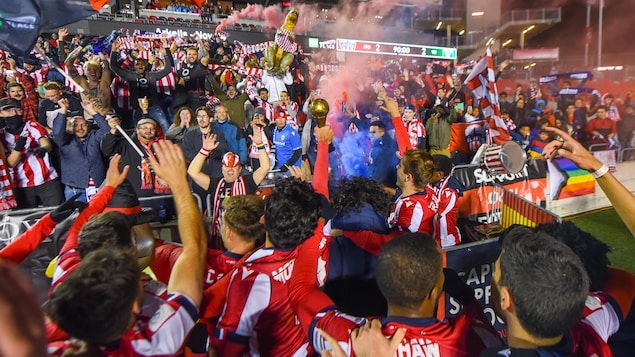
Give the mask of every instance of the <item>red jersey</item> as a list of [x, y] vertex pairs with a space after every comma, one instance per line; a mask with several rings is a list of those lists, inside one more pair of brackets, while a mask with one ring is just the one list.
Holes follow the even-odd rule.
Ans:
[[436, 206], [434, 202], [435, 191], [431, 187], [427, 186], [424, 191], [418, 192], [409, 196], [400, 196], [393, 205], [388, 220], [388, 224], [391, 228], [414, 233], [419, 232], [428, 234], [432, 236], [433, 232], [433, 221], [436, 211]]
[[[482, 307], [477, 301], [465, 306], [463, 314], [453, 319], [439, 320], [435, 318], [409, 318], [392, 316], [382, 319], [382, 330], [385, 336], [390, 337], [400, 328], [405, 328], [407, 331], [394, 356], [433, 356], [437, 357], [450, 356], [479, 356], [480, 352], [486, 348], [500, 346], [501, 342], [497, 333], [489, 323], [483, 313]], [[311, 346], [319, 353], [331, 348], [315, 329], [319, 328], [327, 332], [337, 340], [347, 356], [354, 356], [350, 334], [353, 329], [366, 322], [366, 319], [351, 317], [335, 310], [331, 310], [317, 314], [309, 334]]]
[[4, 146], [7, 151], [12, 151], [15, 147], [16, 140], [21, 136], [27, 137], [27, 141], [19, 160], [15, 167], [9, 169], [10, 174], [12, 179], [13, 187], [22, 188], [39, 186], [58, 177], [56, 170], [51, 164], [48, 152], [41, 159], [33, 154], [33, 150], [40, 147], [39, 140], [47, 137], [47, 131], [43, 126], [36, 122], [26, 122], [20, 134], [14, 135], [6, 131], [0, 137]]
[[403, 122], [406, 127], [411, 147], [414, 148], [418, 148], [419, 138], [425, 138], [426, 136], [425, 127], [422, 122], [415, 118], [409, 122]]
[[226, 295], [227, 299], [212, 340], [212, 345], [220, 356], [264, 355], [271, 356], [305, 356], [307, 352], [307, 336], [303, 332], [298, 319], [289, 302], [288, 282], [293, 271], [297, 251], [272, 248], [261, 248], [253, 253], [245, 262], [245, 264], [233, 272]]
[[[212, 249], [208, 249], [207, 256], [205, 263], [204, 290], [206, 289], [225, 275], [233, 268], [237, 261], [241, 259], [243, 255], [233, 253], [226, 251]], [[155, 257], [150, 266], [157, 279], [166, 284], [168, 283], [172, 269], [176, 261], [181, 254], [183, 249], [180, 245], [174, 244], [165, 244], [155, 248]]]
[[458, 204], [459, 194], [454, 188], [448, 186], [451, 178], [445, 177], [433, 186], [437, 206], [437, 210], [434, 219], [434, 233], [433, 238], [439, 243], [442, 248], [456, 245], [461, 243], [461, 235], [456, 223], [457, 223]]

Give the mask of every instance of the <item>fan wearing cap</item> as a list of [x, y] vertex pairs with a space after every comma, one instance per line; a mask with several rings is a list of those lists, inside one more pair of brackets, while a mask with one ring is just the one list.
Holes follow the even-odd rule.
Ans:
[[[269, 156], [271, 161], [276, 158], [273, 149], [272, 141], [273, 139], [273, 126], [267, 119], [265, 109], [261, 107], [257, 107], [254, 111], [253, 118], [250, 124], [246, 129], [246, 132], [249, 137], [259, 130], [256, 129], [262, 129], [261, 134], [262, 142], [265, 146], [265, 150]], [[259, 153], [258, 146], [251, 140], [248, 141], [249, 153], [248, 155], [251, 162], [251, 167], [255, 170], [260, 167]]]
[[7, 97], [0, 99], [0, 118], [5, 126], [0, 136], [0, 140], [6, 151], [11, 152], [7, 156], [6, 161], [12, 181], [14, 192], [19, 208], [30, 208], [37, 207], [39, 201], [45, 206], [55, 206], [63, 203], [63, 190], [57, 172], [50, 162], [49, 152], [53, 149], [51, 142], [47, 137], [47, 130], [36, 122], [24, 123], [23, 118], [23, 112], [20, 104], [16, 99]]
[[413, 148], [424, 150], [426, 149], [426, 133], [425, 128], [423, 124], [419, 119], [417, 115], [415, 107], [411, 104], [404, 105], [404, 111], [402, 117], [403, 122], [406, 127], [408, 134], [411, 146]]
[[[36, 88], [31, 77], [24, 73], [18, 70], [15, 59], [8, 57], [7, 61], [14, 72], [14, 76], [17, 81], [10, 81], [6, 86], [7, 95], [12, 98], [17, 99], [20, 103], [23, 109], [23, 117], [24, 121], [37, 121], [38, 117], [38, 112], [39, 98], [36, 92]], [[0, 75], [0, 87], [5, 89], [5, 78]]]
[[287, 120], [286, 111], [279, 106], [275, 107], [274, 115], [275, 127], [273, 133], [273, 141], [276, 148], [276, 160], [275, 169], [277, 169], [284, 173], [288, 171], [290, 167], [294, 166], [299, 168], [301, 164], [301, 139], [299, 133], [291, 125], [287, 124]]
[[156, 194], [169, 194], [170, 191], [165, 182], [152, 171], [148, 163], [148, 158], [156, 156], [152, 145], [157, 142], [157, 130], [158, 126], [157, 122], [149, 118], [140, 119], [136, 126], [136, 133], [131, 139], [134, 144], [139, 148], [144, 155], [143, 159], [132, 145], [127, 141], [115, 127], [116, 122], [112, 120], [110, 131], [104, 135], [101, 145], [102, 154], [107, 158], [119, 153], [122, 157], [122, 163], [130, 166], [127, 178], [134, 188], [136, 194], [140, 197], [145, 197], [152, 196]]
[[223, 155], [222, 162], [222, 177], [211, 177], [202, 171], [203, 165], [209, 155], [217, 149], [220, 144], [215, 134], [210, 135], [203, 139], [203, 145], [199, 152], [189, 165], [188, 173], [194, 182], [199, 186], [205, 189], [212, 198], [212, 207], [207, 207], [213, 211], [212, 232], [212, 243], [211, 248], [222, 249], [222, 244], [220, 233], [220, 228], [222, 221], [222, 202], [225, 197], [232, 196], [250, 194], [254, 194], [258, 186], [265, 178], [269, 170], [270, 165], [269, 158], [262, 140], [262, 129], [250, 137], [258, 148], [260, 167], [252, 174], [242, 175], [242, 167], [239, 156], [232, 152], [228, 152]]
[[53, 126], [53, 122], [61, 108], [58, 103], [62, 99], [67, 99], [69, 103], [68, 112], [82, 116], [83, 114], [83, 109], [80, 100], [76, 97], [63, 91], [63, 86], [56, 82], [46, 82], [43, 86], [44, 89], [45, 99], [40, 102], [38, 117], [38, 121], [41, 125], [50, 130]]
[[78, 201], [86, 202], [96, 194], [97, 188], [103, 183], [106, 173], [106, 169], [103, 159], [100, 146], [102, 138], [110, 129], [105, 117], [97, 112], [93, 102], [86, 100], [81, 103], [86, 117], [97, 124], [98, 128], [92, 129], [90, 123], [83, 116], [67, 116], [68, 106], [68, 101], [63, 99], [59, 102], [60, 110], [53, 123], [52, 139], [59, 147], [61, 167], [61, 180], [65, 187], [64, 194], [66, 199], [81, 191]]

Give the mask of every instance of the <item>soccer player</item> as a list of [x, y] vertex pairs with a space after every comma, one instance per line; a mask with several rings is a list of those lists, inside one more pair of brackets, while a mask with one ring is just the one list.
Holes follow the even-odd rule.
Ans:
[[[264, 355], [283, 356], [306, 355], [307, 338], [299, 324], [289, 301], [288, 283], [295, 266], [297, 246], [313, 235], [320, 213], [320, 199], [309, 184], [295, 179], [284, 179], [277, 181], [272, 193], [266, 201], [264, 219], [267, 234], [264, 247], [257, 250], [245, 261], [244, 265], [233, 272], [227, 291], [227, 299], [211, 343], [218, 356]], [[316, 280], [316, 269], [312, 278]]]
[[451, 173], [453, 164], [450, 158], [444, 155], [432, 155], [435, 163], [435, 170], [431, 184], [435, 193], [435, 201], [437, 205], [437, 210], [434, 219], [434, 238], [440, 245], [443, 248], [456, 245], [461, 243], [461, 236], [460, 231], [457, 225], [458, 201], [465, 188], [462, 183], [450, 175]]
[[[398, 348], [396, 355], [474, 356], [488, 346], [500, 346], [500, 338], [484, 315], [482, 307], [474, 297], [474, 292], [451, 271], [443, 272], [443, 260], [440, 247], [430, 236], [419, 233], [410, 233], [398, 237], [384, 245], [377, 259], [376, 278], [378, 286], [387, 301], [388, 316], [382, 319], [382, 332], [387, 337], [391, 337], [400, 329], [406, 329], [406, 334]], [[351, 346], [353, 337], [350, 332], [365, 323], [366, 319], [346, 315], [337, 310], [328, 296], [316, 287], [314, 275], [315, 253], [319, 248], [321, 237], [316, 234], [300, 248], [290, 285], [290, 299], [295, 310], [314, 350], [319, 353], [332, 347], [319, 333], [318, 329], [324, 330], [335, 339], [346, 355], [352, 355]], [[439, 320], [435, 318], [435, 310], [439, 297], [444, 290], [463, 305], [463, 314], [455, 319]]]
[[482, 356], [570, 355], [596, 356], [612, 356], [608, 346], [590, 324], [580, 321], [589, 291], [589, 279], [580, 260], [570, 248], [549, 236], [535, 232], [527, 227], [517, 226], [509, 229], [502, 238], [502, 251], [496, 262], [491, 284], [493, 304], [496, 313], [506, 322], [508, 347], [498, 348], [486, 351]]

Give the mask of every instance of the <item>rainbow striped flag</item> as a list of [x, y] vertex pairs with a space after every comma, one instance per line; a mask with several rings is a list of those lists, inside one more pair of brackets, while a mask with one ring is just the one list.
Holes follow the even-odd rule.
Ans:
[[548, 160], [549, 182], [551, 200], [555, 200], [591, 194], [595, 192], [595, 180], [589, 172], [580, 168], [570, 160], [561, 157], [554, 160]]

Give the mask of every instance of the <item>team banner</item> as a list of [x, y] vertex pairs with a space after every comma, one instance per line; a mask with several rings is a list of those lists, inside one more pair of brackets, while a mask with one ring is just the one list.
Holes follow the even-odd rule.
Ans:
[[533, 159], [528, 161], [523, 170], [515, 174], [490, 174], [484, 166], [476, 165], [457, 166], [453, 172], [453, 176], [463, 183], [466, 188], [463, 196], [459, 200], [459, 217], [482, 223], [488, 223], [489, 211], [502, 199], [493, 191], [493, 184], [498, 184], [533, 203], [544, 206], [546, 202], [547, 172], [542, 160]]
[[[446, 260], [446, 266], [452, 269], [458, 273], [474, 291], [476, 297], [484, 308], [485, 314], [496, 330], [500, 333], [504, 333], [505, 326], [502, 320], [495, 314], [491, 297], [491, 287], [490, 285], [494, 269], [494, 264], [500, 253], [501, 248], [497, 238], [453, 247], [444, 252]], [[454, 317], [460, 314], [462, 310], [462, 306], [452, 298], [445, 294], [444, 302], [445, 306], [446, 317]]]

